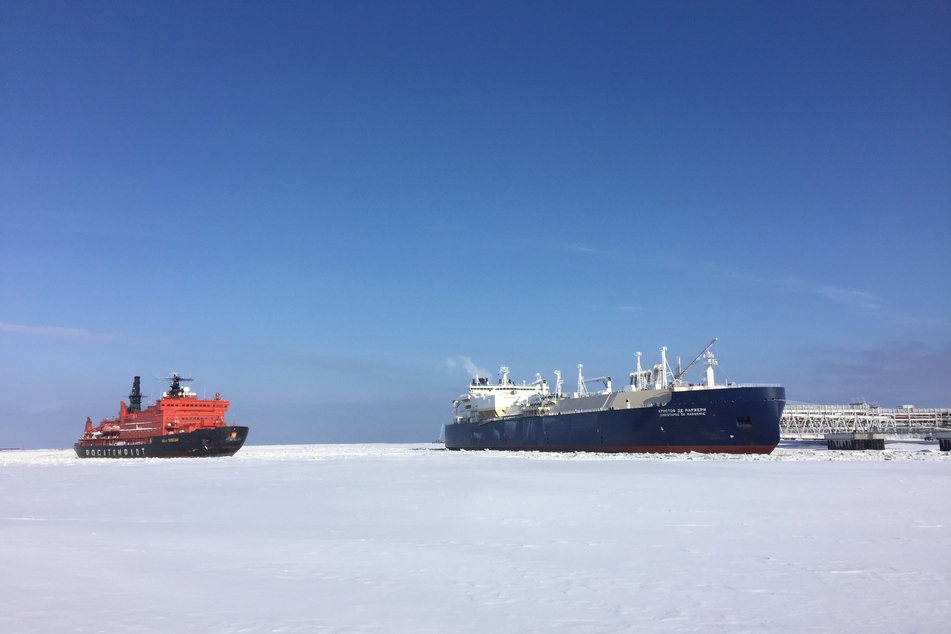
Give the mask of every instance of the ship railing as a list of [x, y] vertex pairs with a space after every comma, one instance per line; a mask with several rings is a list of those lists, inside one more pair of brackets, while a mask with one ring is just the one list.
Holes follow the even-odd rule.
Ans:
[[766, 383], [733, 383], [724, 387], [741, 387], [770, 388], [774, 388], [783, 387], [782, 384]]
[[606, 411], [610, 409], [603, 405], [602, 407], [590, 408], [582, 408], [567, 410], [561, 410], [554, 414], [551, 414], [550, 410], [536, 414], [525, 413], [524, 411], [512, 414], [508, 414], [498, 417], [493, 420], [503, 420], [528, 416], [558, 416], [566, 414], [592, 413]]
[[711, 386], [703, 384], [684, 383], [679, 385], [672, 386], [675, 391], [691, 391], [715, 389], [750, 388], [777, 388], [784, 387], [780, 384], [762, 383], [738, 383], [718, 384]]

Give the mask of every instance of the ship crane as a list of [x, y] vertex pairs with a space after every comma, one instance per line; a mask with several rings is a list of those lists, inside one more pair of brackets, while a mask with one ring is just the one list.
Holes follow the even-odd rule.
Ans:
[[582, 364], [577, 365], [579, 371], [578, 378], [578, 394], [581, 396], [585, 396], [589, 395], [586, 384], [592, 382], [600, 382], [604, 384], [606, 393], [612, 392], [612, 380], [609, 376], [590, 378], [584, 378], [582, 374]]
[[597, 382], [601, 382], [605, 387], [606, 392], [612, 392], [612, 381], [611, 377], [604, 376], [606, 377], [585, 378], [585, 383]]
[[705, 347], [682, 371], [679, 371], [674, 377], [675, 382], [680, 382], [700, 359], [704, 357], [704, 356], [717, 340], [719, 338], [714, 337]]

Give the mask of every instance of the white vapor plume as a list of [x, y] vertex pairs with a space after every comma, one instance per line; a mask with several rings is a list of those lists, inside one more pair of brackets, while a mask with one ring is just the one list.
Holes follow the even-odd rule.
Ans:
[[469, 356], [459, 355], [447, 359], [447, 365], [453, 368], [461, 365], [470, 374], [471, 378], [485, 377], [489, 377], [490, 375], [488, 371], [475, 365]]

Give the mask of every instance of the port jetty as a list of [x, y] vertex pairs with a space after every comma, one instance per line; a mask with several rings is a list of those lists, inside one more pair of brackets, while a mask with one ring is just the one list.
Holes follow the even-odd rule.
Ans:
[[872, 434], [900, 438], [934, 436], [951, 432], [951, 408], [917, 408], [912, 405], [904, 405], [894, 408], [885, 408], [862, 401], [855, 401], [847, 405], [816, 405], [787, 402], [780, 421], [780, 435], [783, 440], [806, 440], [825, 439], [827, 435], [840, 434]]

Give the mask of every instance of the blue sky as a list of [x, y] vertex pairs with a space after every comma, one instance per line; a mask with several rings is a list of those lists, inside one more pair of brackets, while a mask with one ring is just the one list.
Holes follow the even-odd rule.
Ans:
[[723, 376], [738, 382], [783, 382], [792, 401], [840, 404], [858, 396], [886, 405], [951, 406], [951, 5], [945, 2], [519, 2], [232, 2], [214, 3], [4, 2], [0, 15], [0, 446], [66, 447], [76, 440], [85, 418], [111, 417], [137, 374], [153, 398], [170, 371], [194, 376], [196, 389], [229, 397], [234, 420], [252, 427], [249, 443], [433, 440], [468, 381], [465, 359], [493, 374], [505, 363], [518, 381], [561, 369], [570, 380], [581, 362], [589, 375], [627, 376], [638, 350], [653, 364], [663, 344], [687, 362], [715, 335]]

